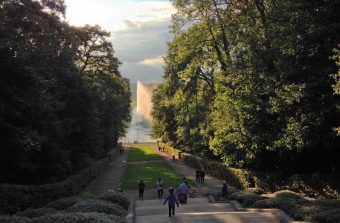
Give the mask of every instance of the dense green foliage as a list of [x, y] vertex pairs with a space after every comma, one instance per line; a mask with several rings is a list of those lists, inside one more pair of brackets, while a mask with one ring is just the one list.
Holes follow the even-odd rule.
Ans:
[[110, 202], [114, 204], [117, 204], [124, 208], [127, 211], [131, 203], [127, 195], [126, 195], [122, 193], [117, 193], [110, 191], [109, 191], [105, 193], [96, 197], [96, 199], [102, 200]]
[[297, 194], [293, 192], [285, 190], [286, 191], [279, 191], [275, 193], [270, 196], [266, 195], [261, 195], [256, 194], [246, 191], [242, 191], [234, 193], [230, 195], [230, 199], [236, 200], [246, 207], [257, 208], [277, 208], [282, 210], [295, 220], [307, 221], [307, 222], [330, 223], [335, 223], [339, 221], [340, 200], [313, 200], [305, 199]]
[[34, 184], [58, 181], [88, 166], [96, 160], [100, 159], [117, 144], [118, 138], [124, 134], [126, 124], [130, 118], [130, 94], [128, 81], [121, 76], [118, 69], [120, 63], [114, 55], [112, 45], [106, 39], [110, 34], [97, 26], [73, 27], [69, 25], [61, 19], [65, 14], [65, 6], [63, 0], [45, 0], [41, 1], [23, 0], [5, 0], [0, 2], [0, 135], [0, 182]]
[[[65, 197], [77, 195], [105, 169], [110, 164], [110, 158], [106, 157], [92, 164], [91, 166], [84, 169], [76, 174], [70, 176], [62, 181], [56, 183], [40, 185], [26, 185], [0, 184], [0, 200], [2, 201], [0, 204], [0, 213], [13, 213], [24, 209], [28, 207], [32, 207], [34, 208], [41, 207], [54, 200]], [[52, 206], [47, 207], [52, 208], [59, 210], [68, 205], [72, 205], [79, 200], [75, 198], [60, 201], [55, 204], [51, 204]]]
[[248, 169], [266, 171], [277, 171], [285, 173], [308, 172], [340, 172], [339, 156], [339, 139], [333, 130], [339, 123], [339, 110], [336, 106], [339, 96], [333, 93], [332, 85], [337, 90], [339, 78], [335, 74], [339, 70], [331, 57], [338, 61], [336, 48], [340, 41], [340, 18], [338, 14], [340, 3], [335, 0], [328, 1], [286, 0], [223, 1], [217, 0], [172, 0], [177, 12], [173, 17], [173, 30], [175, 37], [170, 44], [165, 60], [164, 82], [157, 90], [153, 99], [155, 106], [153, 112], [154, 119], [153, 134], [172, 146], [199, 156], [221, 158], [225, 164]]
[[216, 162], [204, 159], [198, 158], [188, 154], [183, 154], [182, 157], [186, 165], [198, 169], [203, 168], [207, 174], [222, 180], [226, 180], [228, 184], [232, 185], [237, 188], [245, 189], [254, 187], [259, 191], [271, 193], [285, 189], [291, 190], [301, 194], [306, 197], [322, 199], [340, 199], [340, 173], [318, 174], [319, 173], [308, 174], [294, 174], [290, 176], [280, 173], [269, 173], [228, 167], [220, 162]]
[[113, 215], [109, 215], [101, 213], [91, 212], [87, 212], [85, 213], [57, 213], [52, 215], [48, 215], [38, 218], [33, 219], [31, 223], [81, 223], [85, 222], [90, 223], [126, 223], [126, 219], [118, 216]]
[[72, 206], [68, 208], [65, 212], [70, 213], [89, 212], [106, 213], [104, 214], [114, 215], [122, 217], [124, 217], [127, 215], [127, 211], [122, 207], [120, 205], [111, 203], [112, 202], [96, 199], [87, 199], [82, 201], [81, 201]]

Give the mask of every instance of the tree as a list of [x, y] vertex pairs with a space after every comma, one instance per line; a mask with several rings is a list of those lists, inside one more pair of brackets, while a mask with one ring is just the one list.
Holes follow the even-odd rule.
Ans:
[[[331, 131], [332, 126], [338, 126], [336, 115], [336, 97], [332, 94], [330, 74], [337, 69], [329, 58], [339, 41], [339, 19], [336, 12], [339, 8], [339, 3], [335, 1], [322, 2], [257, 0], [253, 1], [176, 0], [173, 3], [178, 12], [173, 16], [173, 31], [177, 37], [169, 44], [163, 89], [157, 97], [158, 102], [169, 101], [167, 108], [171, 108], [172, 113], [166, 118], [158, 119], [157, 114], [155, 120], [160, 123], [171, 120], [172, 128], [163, 130], [163, 135], [173, 135], [171, 141], [174, 145], [189, 147], [199, 144], [211, 149], [215, 155], [221, 156], [224, 162], [230, 165], [252, 169], [292, 172], [301, 171], [333, 171], [338, 168], [336, 158], [339, 141]], [[194, 138], [195, 133], [189, 134], [194, 128], [202, 138]], [[197, 125], [192, 128], [192, 116], [198, 119]], [[206, 89], [213, 89], [208, 97]], [[170, 91], [170, 95], [164, 93]], [[209, 146], [206, 142], [208, 137]]]
[[[117, 143], [117, 138], [123, 134], [126, 123], [129, 119], [129, 91], [127, 81], [121, 77], [118, 71], [119, 62], [117, 58], [113, 56], [112, 46], [103, 40], [107, 34], [98, 27], [84, 27], [83, 29], [98, 31], [103, 47], [92, 46], [88, 63], [80, 69], [76, 65], [75, 57], [79, 59], [84, 51], [84, 42], [79, 41], [80, 37], [87, 37], [84, 33], [62, 21], [59, 16], [64, 16], [65, 6], [62, 0], [46, 0], [42, 1], [20, 0], [7, 0], [0, 2], [0, 129], [2, 133], [0, 144], [1, 151], [0, 166], [0, 181], [12, 183], [44, 183], [57, 181], [87, 166], [95, 160], [100, 158]], [[104, 53], [106, 57], [90, 57], [99, 52]], [[90, 42], [91, 33], [87, 36]]]

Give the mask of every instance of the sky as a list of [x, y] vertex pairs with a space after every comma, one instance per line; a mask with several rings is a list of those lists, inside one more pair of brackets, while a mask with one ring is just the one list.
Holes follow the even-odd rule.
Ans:
[[110, 40], [113, 44], [115, 54], [123, 64], [120, 68], [122, 76], [129, 78], [131, 83], [136, 83], [138, 79], [144, 83], [158, 83], [162, 82], [163, 68], [164, 64], [163, 57], [166, 54], [167, 48], [166, 42], [171, 40], [172, 36], [169, 32], [169, 29], [171, 16], [175, 11], [169, 0], [64, 0], [67, 6], [66, 15], [66, 20], [72, 25], [81, 26], [87, 24], [100, 26], [104, 29], [111, 32]]

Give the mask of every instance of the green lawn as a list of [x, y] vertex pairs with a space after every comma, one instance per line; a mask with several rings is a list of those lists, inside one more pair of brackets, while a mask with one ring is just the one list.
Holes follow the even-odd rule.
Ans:
[[128, 162], [135, 161], [144, 161], [157, 160], [161, 160], [161, 158], [154, 149], [148, 146], [134, 146], [129, 149]]
[[156, 182], [158, 178], [162, 178], [164, 182], [166, 188], [172, 186], [177, 188], [183, 176], [171, 167], [165, 163], [161, 163], [157, 162], [158, 163], [135, 164], [127, 164], [125, 171], [122, 177], [122, 187], [126, 189], [137, 189], [139, 181], [143, 180], [146, 185], [146, 189], [151, 189], [156, 188]]

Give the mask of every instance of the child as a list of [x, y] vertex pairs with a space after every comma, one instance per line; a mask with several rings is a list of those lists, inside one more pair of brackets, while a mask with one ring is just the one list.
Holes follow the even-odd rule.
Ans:
[[169, 217], [171, 217], [171, 212], [174, 217], [175, 213], [175, 203], [179, 208], [179, 204], [175, 195], [174, 194], [174, 188], [170, 187], [169, 190], [170, 195], [167, 197], [163, 204], [164, 205], [165, 205], [167, 201], [168, 202], [169, 212]]

